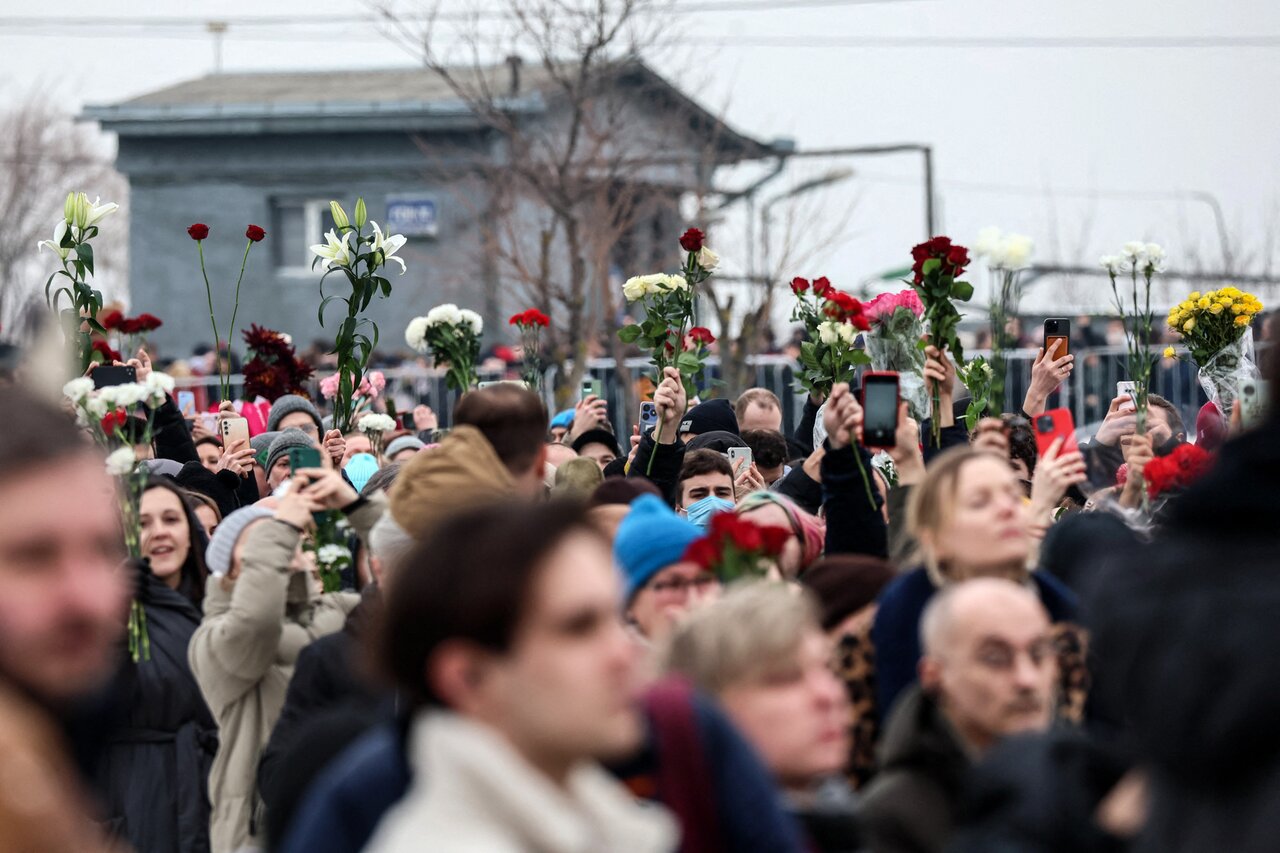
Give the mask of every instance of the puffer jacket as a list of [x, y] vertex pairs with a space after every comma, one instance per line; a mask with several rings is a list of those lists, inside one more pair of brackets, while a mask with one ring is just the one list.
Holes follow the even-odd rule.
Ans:
[[279, 716], [298, 655], [313, 639], [341, 630], [348, 612], [360, 601], [353, 593], [312, 594], [308, 577], [288, 570], [300, 538], [297, 529], [273, 519], [254, 525], [245, 533], [240, 574], [229, 592], [218, 577], [210, 577], [206, 591], [204, 620], [193, 636], [188, 652], [191, 668], [219, 728], [219, 749], [211, 770], [208, 787], [212, 810], [210, 837], [212, 853], [231, 853], [254, 840], [255, 773], [260, 755]]

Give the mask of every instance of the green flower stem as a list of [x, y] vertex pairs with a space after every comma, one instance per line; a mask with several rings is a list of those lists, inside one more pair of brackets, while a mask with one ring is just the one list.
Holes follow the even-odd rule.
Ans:
[[861, 457], [860, 446], [855, 443], [852, 447], [856, 463], [862, 478], [870, 506], [873, 510], [876, 509], [876, 503], [869, 476], [864, 465]]
[[[235, 327], [239, 301], [240, 288], [247, 262], [248, 255], [253, 243], [250, 239], [247, 243], [236, 285], [235, 296], [228, 338], [229, 356], [231, 344], [235, 340], [236, 332]], [[228, 377], [228, 392], [230, 386], [229, 375]], [[230, 365], [228, 365], [228, 372], [230, 369]]]
[[222, 399], [225, 400], [229, 394], [229, 376], [224, 378], [219, 348], [220, 340], [212, 299], [211, 285], [208, 278], [203, 255], [203, 240], [196, 240], [197, 244], [201, 270], [205, 285], [210, 318], [214, 337], [214, 351], [219, 377], [219, 386]]

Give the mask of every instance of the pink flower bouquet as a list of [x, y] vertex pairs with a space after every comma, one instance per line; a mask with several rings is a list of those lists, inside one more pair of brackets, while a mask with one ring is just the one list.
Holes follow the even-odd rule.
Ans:
[[899, 292], [881, 294], [864, 306], [865, 313], [871, 322], [871, 329], [866, 339], [866, 350], [871, 359], [873, 368], [878, 371], [894, 371], [900, 374], [900, 392], [909, 405], [912, 416], [920, 421], [929, 416], [928, 399], [923, 377], [925, 360], [924, 351], [923, 304], [914, 288]]
[[[380, 371], [370, 371], [364, 376], [356, 393], [356, 397], [363, 397], [370, 400], [377, 398], [385, 387], [386, 381], [384, 374]], [[338, 391], [340, 374], [333, 374], [321, 380], [320, 385], [321, 394], [326, 399], [333, 400]]]

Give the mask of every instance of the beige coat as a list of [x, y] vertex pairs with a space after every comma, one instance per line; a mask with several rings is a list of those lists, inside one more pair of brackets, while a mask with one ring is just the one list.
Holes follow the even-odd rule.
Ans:
[[209, 792], [212, 808], [210, 835], [212, 853], [231, 853], [252, 842], [251, 822], [257, 798], [255, 781], [258, 760], [280, 713], [298, 654], [311, 640], [341, 630], [347, 613], [359, 602], [359, 596], [348, 592], [314, 596], [309, 592], [308, 577], [288, 571], [300, 537], [296, 529], [272, 518], [251, 527], [245, 535], [241, 571], [230, 593], [222, 587], [222, 578], [210, 577], [206, 592], [203, 621], [193, 636], [188, 650], [191, 668], [219, 728], [219, 748], [210, 773]]
[[403, 799], [383, 818], [365, 853], [481, 853], [668, 853], [678, 847], [679, 831], [666, 809], [656, 804], [639, 804], [621, 784], [592, 762], [583, 762], [572, 770], [563, 789], [532, 767], [495, 731], [459, 715], [442, 711], [425, 711], [415, 719], [408, 744], [415, 780]]

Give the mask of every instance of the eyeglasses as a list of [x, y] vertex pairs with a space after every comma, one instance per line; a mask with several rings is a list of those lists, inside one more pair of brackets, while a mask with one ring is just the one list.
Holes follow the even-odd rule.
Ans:
[[709, 588], [719, 583], [718, 578], [710, 574], [704, 574], [692, 579], [680, 578], [655, 582], [650, 587], [655, 593], [672, 597], [682, 596], [695, 587], [700, 591], [705, 591]]

